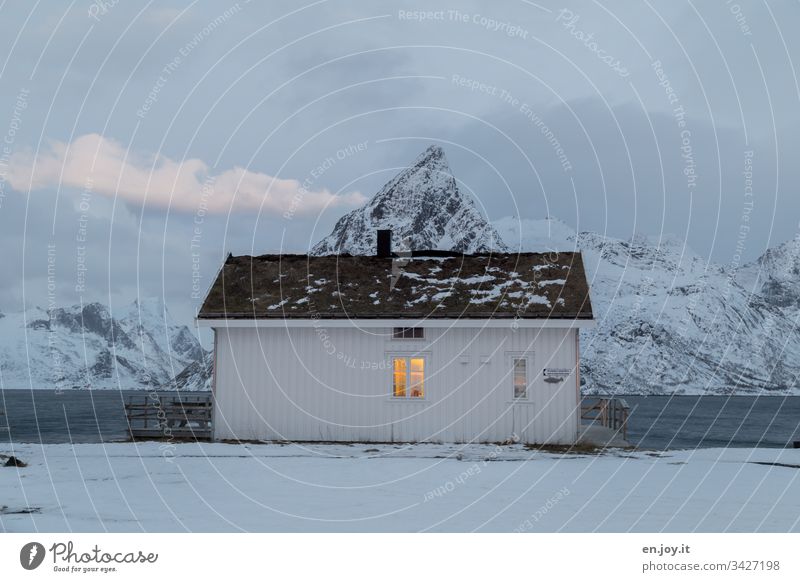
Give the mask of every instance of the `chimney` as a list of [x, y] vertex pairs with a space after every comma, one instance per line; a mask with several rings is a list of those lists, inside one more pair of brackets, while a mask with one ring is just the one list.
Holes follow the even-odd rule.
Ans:
[[392, 254], [391, 243], [391, 239], [392, 231], [388, 229], [377, 230], [377, 243], [376, 256], [379, 258], [390, 258]]

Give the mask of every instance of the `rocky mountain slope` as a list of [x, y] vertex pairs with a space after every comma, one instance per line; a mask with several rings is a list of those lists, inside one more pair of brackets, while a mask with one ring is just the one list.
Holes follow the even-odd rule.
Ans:
[[189, 367], [208, 360], [208, 354], [188, 327], [174, 323], [162, 302], [149, 301], [134, 302], [122, 311], [111, 314], [106, 306], [98, 303], [47, 310], [33, 308], [24, 313], [6, 313], [0, 320], [0, 370], [3, 388], [68, 389], [78, 388], [117, 389], [153, 388], [169, 384], [171, 379]]
[[450, 249], [467, 253], [485, 252], [493, 249], [504, 249], [504, 245], [492, 227], [479, 211], [471, 199], [462, 195], [449, 167], [444, 151], [439, 146], [431, 146], [416, 159], [410, 167], [401, 172], [391, 180], [365, 205], [343, 216], [336, 224], [332, 233], [313, 247], [311, 254], [318, 255], [345, 253], [356, 255], [375, 254], [377, 229], [388, 228], [393, 229], [393, 245], [395, 249]]

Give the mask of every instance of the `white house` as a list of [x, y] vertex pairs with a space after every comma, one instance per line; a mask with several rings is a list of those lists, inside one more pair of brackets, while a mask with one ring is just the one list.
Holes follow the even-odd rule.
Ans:
[[220, 440], [407, 442], [503, 442], [512, 439], [527, 443], [573, 444], [580, 426], [579, 329], [593, 324], [588, 286], [580, 253], [462, 255], [431, 250], [400, 258], [390, 253], [383, 233], [376, 256], [327, 256], [277, 255], [228, 257], [197, 316], [200, 324], [214, 329], [214, 438]]

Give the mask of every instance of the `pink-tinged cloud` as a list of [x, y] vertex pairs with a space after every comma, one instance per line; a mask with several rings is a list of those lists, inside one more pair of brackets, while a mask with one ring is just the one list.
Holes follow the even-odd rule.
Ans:
[[120, 143], [97, 134], [87, 134], [77, 138], [71, 143], [54, 141], [36, 155], [29, 150], [13, 153], [8, 164], [7, 181], [15, 190], [26, 191], [57, 187], [88, 189], [92, 192], [133, 202], [191, 212], [203, 206], [210, 212], [222, 212], [260, 209], [264, 212], [289, 215], [316, 213], [327, 207], [353, 207], [364, 203], [366, 199], [360, 192], [335, 194], [326, 189], [307, 189], [297, 180], [279, 178], [237, 167], [212, 176], [206, 163], [198, 159], [174, 160], [161, 155], [142, 156], [129, 151]]

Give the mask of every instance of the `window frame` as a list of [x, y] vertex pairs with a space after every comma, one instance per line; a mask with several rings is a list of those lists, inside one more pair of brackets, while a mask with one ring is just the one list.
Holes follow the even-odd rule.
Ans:
[[[510, 386], [511, 402], [531, 402], [531, 391], [533, 384], [533, 379], [531, 373], [533, 369], [534, 354], [529, 352], [508, 353], [508, 362], [510, 370]], [[516, 362], [521, 360], [525, 362], [525, 391], [523, 396], [517, 396], [516, 391]]]
[[[416, 326], [412, 327], [392, 327], [392, 340], [402, 341], [417, 340], [425, 340], [425, 328], [421, 326]], [[410, 336], [407, 336], [408, 332], [412, 332]], [[419, 335], [416, 335], [418, 331]]]
[[[390, 374], [389, 399], [394, 402], [419, 402], [427, 400], [427, 365], [429, 358], [427, 354], [390, 354], [391, 361]], [[423, 361], [422, 374], [422, 396], [416, 397], [411, 395], [411, 377], [412, 371], [411, 360], [419, 359]], [[395, 360], [405, 360], [405, 383], [404, 387], [405, 395], [400, 397], [395, 394]]]

